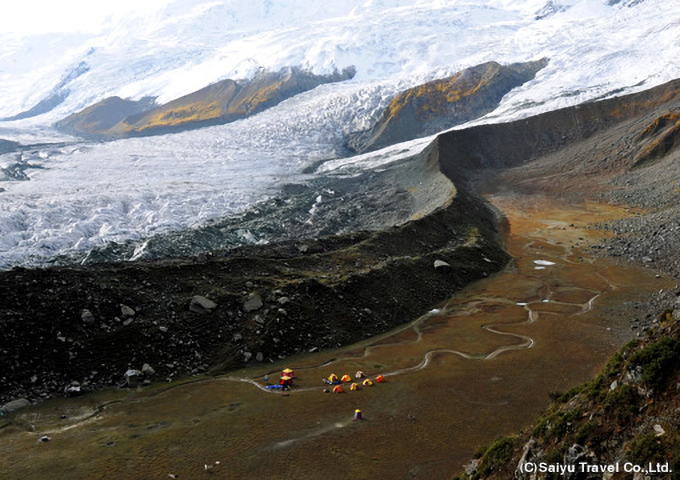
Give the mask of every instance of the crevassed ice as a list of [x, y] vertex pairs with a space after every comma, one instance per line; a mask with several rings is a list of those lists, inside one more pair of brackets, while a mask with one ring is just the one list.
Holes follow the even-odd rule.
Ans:
[[[549, 57], [551, 62], [533, 80], [509, 93], [496, 111], [473, 123], [505, 121], [609, 95], [643, 89], [680, 76], [678, 58], [680, 19], [673, 2], [650, 0], [609, 5], [605, 0], [561, 1], [566, 8], [537, 21], [536, 17], [544, 1], [482, 0], [459, 2], [386, 0], [381, 2], [353, 0], [331, 8], [310, 0], [298, 0], [288, 9], [265, 1], [209, 3], [193, 0], [182, 0], [152, 16], [121, 19], [112, 30], [99, 33], [34, 37], [0, 34], [0, 90], [0, 116], [10, 116], [33, 106], [57, 85], [66, 70], [85, 60], [91, 69], [70, 82], [66, 102], [48, 114], [16, 122], [0, 122], [0, 137], [28, 142], [47, 137], [55, 145], [0, 158], [0, 217], [0, 268], [41, 261], [61, 252], [83, 251], [106, 242], [140, 238], [160, 232], [191, 227], [240, 210], [274, 193], [285, 181], [303, 181], [302, 168], [319, 160], [335, 159], [322, 167], [323, 175], [379, 167], [426, 146], [427, 139], [353, 158], [343, 158], [342, 137], [349, 131], [368, 128], [395, 93], [428, 80], [447, 76], [465, 67], [492, 60], [505, 63]], [[249, 119], [224, 126], [171, 135], [98, 144], [77, 143], [43, 129], [46, 125], [109, 95], [159, 95], [165, 101], [221, 79], [252, 76], [260, 67], [273, 69], [297, 64], [323, 74], [353, 64], [358, 70], [356, 80], [319, 87]], [[15, 181], [7, 172], [17, 164], [30, 181]]]

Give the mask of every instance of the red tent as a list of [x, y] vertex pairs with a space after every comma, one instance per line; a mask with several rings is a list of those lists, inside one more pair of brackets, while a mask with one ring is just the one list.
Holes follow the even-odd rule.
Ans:
[[340, 385], [336, 385], [333, 389], [333, 393], [343, 393], [344, 391], [344, 390]]

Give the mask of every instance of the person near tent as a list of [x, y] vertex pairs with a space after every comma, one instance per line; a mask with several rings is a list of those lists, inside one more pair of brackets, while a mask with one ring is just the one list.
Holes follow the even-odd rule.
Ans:
[[356, 409], [355, 411], [354, 418], [356, 420], [362, 420], [362, 413], [360, 409]]
[[283, 390], [289, 390], [293, 383], [292, 382], [292, 378], [288, 376], [283, 376], [280, 381], [280, 385], [281, 385]]

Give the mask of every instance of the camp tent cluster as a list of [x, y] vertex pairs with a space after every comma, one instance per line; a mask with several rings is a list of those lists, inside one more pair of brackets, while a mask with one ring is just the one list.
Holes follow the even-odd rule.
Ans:
[[[335, 385], [331, 392], [335, 393], [342, 393], [345, 391], [341, 384], [344, 383], [351, 383], [350, 388], [351, 391], [359, 390], [360, 385], [367, 386], [372, 386], [373, 382], [362, 372], [358, 371], [355, 376], [360, 382], [352, 382], [352, 379], [349, 375], [343, 375], [339, 380], [337, 374], [330, 374], [327, 380], [323, 380], [326, 383]], [[383, 375], [378, 375], [375, 379], [375, 383], [383, 383], [387, 381]]]

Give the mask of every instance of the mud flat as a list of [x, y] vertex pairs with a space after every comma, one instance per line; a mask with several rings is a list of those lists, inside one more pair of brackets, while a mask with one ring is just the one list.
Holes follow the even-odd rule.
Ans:
[[[623, 304], [674, 286], [672, 280], [655, 277], [652, 271], [593, 256], [587, 244], [601, 242], [607, 233], [587, 228], [593, 224], [624, 217], [625, 209], [596, 203], [566, 204], [540, 196], [499, 194], [488, 199], [507, 215], [506, 247], [516, 260], [506, 269], [462, 290], [433, 312], [381, 336], [342, 349], [292, 357], [281, 363], [236, 371], [222, 376], [166, 385], [160, 384], [138, 391], [104, 391], [79, 399], [55, 399], [15, 414], [0, 431], [0, 465], [9, 478], [167, 478], [168, 473], [184, 478], [204, 478], [206, 464], [215, 478], [376, 478], [451, 478], [477, 449], [500, 434], [513, 432], [525, 425], [547, 404], [549, 392], [563, 391], [595, 375], [610, 354], [633, 336]], [[321, 379], [332, 373], [353, 375], [357, 370], [386, 376], [388, 382], [341, 394], [324, 394]], [[289, 397], [263, 390], [265, 373], [275, 378], [283, 367], [294, 367], [299, 378]], [[351, 420], [355, 407], [364, 411], [364, 421]], [[45, 434], [52, 440], [40, 442]]]

